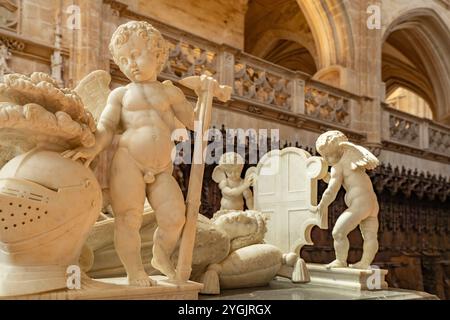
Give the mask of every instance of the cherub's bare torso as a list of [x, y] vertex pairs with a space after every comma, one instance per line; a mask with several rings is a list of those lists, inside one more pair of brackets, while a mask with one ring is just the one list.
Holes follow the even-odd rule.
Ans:
[[118, 146], [127, 148], [131, 156], [137, 161], [139, 165], [145, 168], [150, 168], [154, 170], [163, 169], [171, 163], [171, 155], [173, 144], [171, 137], [171, 133], [174, 127], [175, 117], [170, 104], [170, 100], [164, 89], [164, 85], [158, 82], [154, 82], [144, 84], [136, 83], [132, 83], [127, 86], [122, 100], [121, 121], [124, 131]]
[[377, 201], [375, 193], [373, 191], [373, 187], [370, 179], [364, 169], [360, 168], [352, 169], [347, 165], [342, 165], [338, 164], [335, 168], [337, 170], [342, 174], [342, 186], [346, 191], [345, 198], [345, 202], [348, 207], [356, 206], [360, 206], [361, 209], [367, 205], [371, 205]]
[[[223, 194], [222, 195], [221, 204], [221, 208], [223, 208], [231, 210], [242, 210], [244, 206], [244, 199], [242, 194], [233, 195]], [[226, 187], [233, 189], [241, 186], [243, 182], [243, 179], [237, 180], [227, 179], [226, 182]]]

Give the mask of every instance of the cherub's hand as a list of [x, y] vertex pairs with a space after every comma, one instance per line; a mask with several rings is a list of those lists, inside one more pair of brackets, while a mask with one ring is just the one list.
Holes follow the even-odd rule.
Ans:
[[322, 216], [326, 213], [327, 209], [328, 208], [319, 203], [319, 205], [310, 207], [310, 211], [313, 213], [320, 214], [318, 215]]
[[255, 175], [251, 174], [247, 176], [246, 176], [244, 180], [244, 184], [248, 187], [252, 186], [254, 182], [254, 176]]
[[85, 159], [84, 164], [85, 167], [89, 167], [90, 163], [92, 162], [99, 152], [100, 151], [96, 145], [92, 146], [94, 147], [80, 147], [70, 150], [64, 151], [61, 155], [65, 158], [70, 158], [75, 161], [79, 159]]
[[328, 184], [331, 178], [331, 177], [330, 173], [327, 173], [326, 175], [322, 180], [326, 183]]

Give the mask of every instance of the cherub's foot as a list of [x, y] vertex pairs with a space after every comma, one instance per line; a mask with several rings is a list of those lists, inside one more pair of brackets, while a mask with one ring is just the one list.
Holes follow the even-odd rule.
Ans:
[[130, 286], [134, 286], [145, 287], [155, 286], [157, 283], [156, 281], [151, 279], [144, 270], [135, 274], [131, 275], [128, 276], [128, 282]]
[[176, 275], [175, 269], [169, 259], [161, 259], [157, 257], [154, 255], [151, 261], [151, 265], [165, 275], [170, 279], [174, 279]]
[[350, 265], [350, 268], [357, 269], [370, 269], [370, 265], [367, 263], [360, 261], [360, 262], [353, 264]]
[[328, 269], [335, 268], [343, 268], [347, 267], [347, 263], [336, 259], [332, 262], [326, 265], [327, 270]]

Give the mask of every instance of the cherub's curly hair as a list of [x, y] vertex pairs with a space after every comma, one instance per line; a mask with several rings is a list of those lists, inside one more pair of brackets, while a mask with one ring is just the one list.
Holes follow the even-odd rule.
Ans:
[[113, 34], [109, 45], [109, 49], [116, 64], [119, 64], [116, 50], [128, 41], [131, 35], [135, 34], [144, 39], [147, 40], [147, 47], [154, 52], [158, 60], [158, 65], [160, 66], [158, 73], [162, 71], [168, 58], [169, 52], [168, 44], [159, 31], [146, 21], [130, 21], [119, 26]]
[[339, 144], [342, 142], [347, 142], [348, 140], [346, 136], [341, 132], [336, 130], [332, 130], [334, 131], [328, 131], [320, 135], [316, 141], [316, 149], [318, 153], [322, 155], [325, 153], [333, 152], [339, 148]]
[[266, 223], [268, 219], [268, 216], [258, 211], [252, 210], [243, 211], [227, 210], [220, 210], [214, 214], [214, 216], [210, 219], [213, 223], [220, 217], [225, 216], [227, 221], [231, 223], [234, 222], [238, 222], [244, 224], [251, 224], [256, 222], [257, 229], [256, 232], [250, 233], [244, 236], [239, 237], [231, 239], [230, 248], [230, 252], [234, 251], [240, 248], [254, 244], [263, 243], [264, 236], [267, 231]]

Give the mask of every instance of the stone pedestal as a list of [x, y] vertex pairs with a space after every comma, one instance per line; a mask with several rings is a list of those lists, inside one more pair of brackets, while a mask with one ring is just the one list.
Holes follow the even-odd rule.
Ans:
[[[309, 272], [312, 285], [319, 285], [327, 287], [333, 287], [345, 289], [362, 290], [384, 290], [388, 288], [388, 284], [385, 280], [385, 277], [389, 271], [382, 269], [363, 270], [348, 268], [339, 268], [327, 269], [325, 265], [308, 263], [307, 266]], [[290, 278], [292, 274], [292, 267], [284, 265], [277, 274], [284, 277]]]
[[382, 290], [371, 291], [365, 290], [356, 290], [318, 285], [310, 283], [299, 284], [295, 283], [285, 278], [277, 277], [266, 286], [257, 288], [253, 288], [226, 290], [222, 290], [220, 295], [216, 296], [210, 296], [200, 295], [200, 299], [211, 300], [309, 300], [437, 300], [438, 298], [434, 295], [423, 292], [393, 288]]
[[81, 289], [77, 290], [76, 289], [70, 290], [68, 289], [44, 293], [21, 296], [7, 297], [2, 299], [17, 300], [183, 300], [197, 300], [199, 291], [202, 289], [203, 285], [195, 282], [190, 281], [180, 284], [169, 281], [165, 276], [152, 276], [151, 278], [157, 281], [157, 285], [150, 287], [134, 287], [126, 285], [126, 278], [110, 278], [98, 280], [93, 280], [86, 277], [82, 279], [81, 285]]

